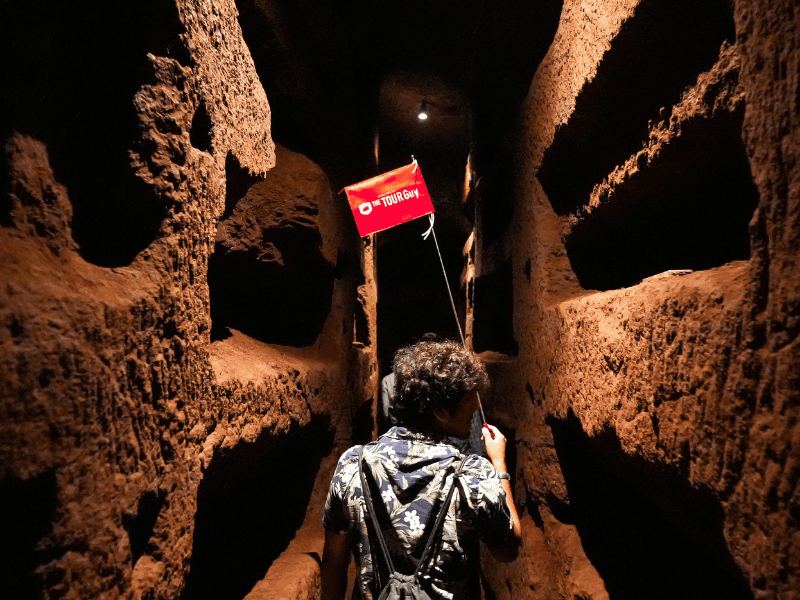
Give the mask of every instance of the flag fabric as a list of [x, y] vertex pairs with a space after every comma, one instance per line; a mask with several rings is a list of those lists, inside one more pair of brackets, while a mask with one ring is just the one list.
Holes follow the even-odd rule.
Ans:
[[373, 233], [384, 230], [416, 218], [433, 213], [434, 210], [418, 164], [414, 161], [410, 164], [359, 183], [347, 186], [345, 190], [360, 236], [364, 237]]

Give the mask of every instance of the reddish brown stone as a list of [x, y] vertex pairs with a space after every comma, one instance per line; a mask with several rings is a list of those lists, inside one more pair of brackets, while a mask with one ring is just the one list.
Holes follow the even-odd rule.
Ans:
[[[378, 376], [376, 238], [359, 241], [338, 189], [422, 140], [432, 148], [429, 186], [449, 201], [441, 214], [466, 240], [467, 336], [490, 365], [495, 387], [485, 399], [487, 414], [514, 442], [509, 458], [525, 535], [519, 558], [511, 564], [482, 563], [487, 598], [799, 598], [800, 305], [800, 110], [800, 15], [793, 1], [667, 2], [660, 0], [565, 0], [554, 40], [534, 77], [514, 131], [487, 132], [511, 115], [488, 115], [491, 93], [511, 107], [519, 73], [490, 62], [506, 31], [498, 15], [521, 15], [528, 6], [470, 18], [469, 6], [453, 16], [466, 57], [437, 73], [422, 38], [408, 38], [425, 61], [403, 63], [402, 32], [391, 32], [394, 81], [441, 81], [441, 112], [452, 111], [446, 135], [391, 129], [391, 123], [418, 124], [404, 112], [433, 89], [414, 84], [406, 99], [370, 106], [381, 88], [350, 55], [364, 54], [374, 37], [346, 44], [376, 11], [340, 30], [328, 4], [182, 0], [130, 8], [131, 22], [109, 21], [82, 3], [37, 14], [38, 3], [8, 3], [15, 62], [8, 84], [16, 101], [5, 136], [7, 193], [0, 209], [0, 496], [5, 519], [3, 574], [17, 596], [56, 598], [309, 598], [318, 593], [319, 519], [331, 473], [341, 449], [368, 438]], [[282, 133], [309, 157], [275, 146], [265, 84], [281, 108]], [[514, 153], [514, 182], [502, 187], [504, 152]], [[465, 156], [474, 135], [468, 173], [445, 145]], [[252, 36], [245, 45], [238, 19], [244, 13]], [[479, 101], [458, 95], [486, 86]], [[409, 290], [387, 280], [400, 302]], [[373, 117], [385, 128], [375, 137]]]
[[[307, 505], [318, 520], [322, 484], [314, 486], [315, 477], [329, 478], [332, 465], [320, 461], [348, 442], [352, 412], [370, 397], [375, 345], [352, 346], [357, 284], [361, 284], [358, 239], [340, 234], [345, 227], [324, 174], [310, 161], [286, 151], [283, 176], [302, 184], [312, 175], [317, 216], [311, 225], [321, 241], [317, 254], [331, 272], [331, 291], [316, 344], [305, 349], [271, 346], [238, 333], [212, 344], [207, 263], [214, 250], [217, 223], [233, 190], [227, 183], [265, 174], [275, 166], [269, 106], [240, 33], [234, 2], [177, 2], [182, 37], [163, 24], [170, 56], [151, 55], [148, 81], [131, 82], [139, 128], [132, 139], [118, 140], [130, 150], [131, 167], [147, 194], [166, 210], [156, 235], [127, 267], [104, 268], [84, 261], [71, 238], [69, 193], [48, 163], [48, 141], [17, 134], [5, 141], [11, 192], [0, 230], [0, 434], [0, 487], [5, 515], [14, 524], [2, 543], [16, 562], [4, 564], [4, 585], [16, 595], [73, 598], [186, 598], [219, 592], [245, 595], [306, 519]], [[272, 211], [297, 210], [291, 195], [271, 195]], [[292, 478], [294, 492], [275, 496], [275, 486]], [[217, 575], [232, 568], [235, 585]], [[281, 531], [269, 529], [274, 516], [280, 515]], [[106, 189], [106, 202], [113, 202], [115, 189]]]
[[[548, 589], [540, 580], [546, 559], [525, 553], [509, 570], [488, 562], [483, 569], [489, 586], [498, 598], [519, 597], [522, 582], [531, 582], [529, 597], [603, 597], [631, 593], [649, 597], [721, 594], [725, 597], [795, 598], [797, 586], [797, 433], [798, 360], [795, 318], [797, 299], [797, 162], [793, 159], [799, 140], [795, 104], [798, 14], [792, 3], [737, 2], [734, 17], [738, 44], [723, 50], [718, 63], [684, 91], [682, 101], [653, 117], [643, 148], [595, 183], [594, 192], [576, 200], [577, 212], [560, 217], [535, 175], [554, 139], [571, 129], [592, 136], [592, 118], [570, 122], [579, 95], [613, 74], [602, 55], [612, 53], [618, 38], [647, 16], [648, 2], [621, 4], [567, 2], [555, 41], [535, 77], [523, 113], [523, 149], [519, 159], [516, 215], [503, 243], [513, 261], [516, 336], [520, 354], [495, 365], [497, 384], [489, 414], [517, 432], [517, 495], [539, 526], [548, 558], [563, 569]], [[655, 205], [655, 173], [664, 188], [677, 184], [701, 154], [691, 154], [723, 138], [714, 124], [742, 110], [741, 135], [725, 144], [748, 159], [735, 175], [753, 179], [757, 192], [735, 189], [725, 193], [754, 193], [757, 206], [749, 227], [750, 256], [691, 270], [679, 263], [644, 274], [624, 287], [609, 285], [599, 292], [580, 287], [578, 243], [591, 255], [588, 234], [605, 226], [620, 240], [628, 239], [623, 224], [649, 212], [666, 228], [673, 204]], [[595, 570], [583, 592], [570, 588], [571, 565], [589, 558]], [[581, 544], [570, 544], [555, 523], [578, 530]], [[680, 553], [704, 571], [681, 567], [682, 577], [669, 575], [680, 563]], [[642, 251], [619, 253], [620, 261], [637, 261]], [[597, 269], [617, 269], [606, 261], [587, 274], [600, 281]], [[677, 236], [667, 241], [676, 245], [689, 243]]]

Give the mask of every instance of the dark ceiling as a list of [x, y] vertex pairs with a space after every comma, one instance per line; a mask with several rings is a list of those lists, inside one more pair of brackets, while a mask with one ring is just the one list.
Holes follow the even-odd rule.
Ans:
[[[242, 28], [273, 109], [273, 128], [276, 141], [306, 154], [326, 167], [333, 180], [357, 177], [369, 162], [376, 130], [380, 130], [382, 155], [398, 161], [409, 144], [438, 163], [474, 142], [477, 163], [493, 160], [514, 122], [516, 109], [526, 94], [536, 68], [546, 52], [557, 28], [563, 1], [413, 0], [400, 2], [309, 0], [237, 0]], [[423, 130], [414, 127], [419, 104], [427, 99], [434, 109]], [[398, 144], [400, 152], [393, 152], [387, 141]]]
[[[515, 110], [527, 91], [535, 69], [545, 53], [557, 27], [562, 1], [414, 0], [395, 2], [368, 0], [236, 0], [242, 30], [272, 109], [273, 138], [281, 145], [310, 157], [326, 171], [335, 189], [418, 157], [429, 183], [444, 190], [463, 182], [466, 153], [473, 148], [473, 166], [486, 181], [502, 181], [511, 153], [505, 141], [513, 129]], [[185, 64], [192, 62], [177, 42], [182, 28], [174, 4], [155, 0], [128, 1], [112, 12], [98, 10], [95, 2], [61, 3], [53, 0], [1, 3], [3, 63], [14, 89], [1, 124], [7, 135], [11, 127], [47, 142], [52, 164], [69, 190], [74, 209], [73, 232], [84, 259], [106, 266], [126, 265], [157, 235], [164, 209], [129, 170], [130, 138], [136, 135], [138, 121], [130, 98], [152, 76], [147, 54], [173, 56]], [[431, 117], [423, 125], [414, 119], [419, 103], [429, 100]], [[114, 189], [114, 202], [93, 201], [106, 195]], [[380, 164], [374, 159], [376, 133], [379, 141]], [[88, 160], [98, 168], [81, 168]]]
[[[236, 0], [243, 32], [271, 106], [274, 141], [317, 162], [328, 175], [335, 190], [410, 162], [412, 154], [419, 160], [436, 212], [437, 238], [450, 283], [457, 288], [463, 264], [462, 249], [472, 227], [473, 211], [465, 189], [468, 155], [473, 185], [479, 180], [483, 238], [488, 244], [508, 227], [513, 205], [512, 164], [516, 113], [557, 30], [563, 0], [530, 1], [516, 0], [407, 0], [402, 2], [310, 0]], [[383, 373], [395, 349], [431, 330], [457, 340], [458, 334], [433, 242], [420, 239], [428, 221], [420, 218], [377, 235], [379, 300], [378, 311], [378, 345]], [[463, 322], [466, 294], [454, 289], [456, 308]], [[430, 118], [421, 122], [418, 117], [422, 105]]]

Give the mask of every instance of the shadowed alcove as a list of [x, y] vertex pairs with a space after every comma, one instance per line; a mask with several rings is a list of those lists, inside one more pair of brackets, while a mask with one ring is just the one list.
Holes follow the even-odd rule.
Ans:
[[[487, 364], [492, 386], [483, 397], [486, 419], [507, 434], [507, 468], [524, 535], [517, 559], [504, 564], [486, 551], [476, 566], [486, 600], [753, 600], [798, 600], [800, 544], [800, 343], [798, 80], [800, 16], [796, 0], [402, 0], [150, 0], [103, 5], [96, 1], [10, 0], [0, 5], [4, 91], [0, 268], [0, 598], [134, 600], [309, 600], [320, 596], [321, 519], [333, 472], [343, 451], [376, 437], [380, 382], [396, 350], [430, 332], [465, 342]], [[411, 163], [420, 167], [435, 209], [435, 240], [424, 217], [360, 239], [343, 188]]]
[[[250, 442], [242, 443], [213, 457], [198, 492], [194, 538], [188, 580], [180, 600], [242, 599], [258, 580], [264, 577], [271, 564], [287, 546], [303, 522], [321, 457], [330, 451], [332, 441], [327, 422], [315, 421], [300, 428], [293, 428], [277, 435], [265, 432]], [[291, 487], [281, 484], [291, 480]]]
[[614, 431], [608, 430], [590, 437], [583, 431], [579, 420], [572, 413], [565, 419], [551, 419], [549, 423], [568, 492], [568, 505], [554, 508], [559, 518], [576, 526], [586, 553], [602, 577], [611, 599], [632, 600], [643, 597], [666, 600], [678, 597], [688, 599], [747, 600], [753, 598], [740, 571], [727, 551], [723, 533], [722, 508], [709, 491], [692, 487], [683, 473], [625, 454]]

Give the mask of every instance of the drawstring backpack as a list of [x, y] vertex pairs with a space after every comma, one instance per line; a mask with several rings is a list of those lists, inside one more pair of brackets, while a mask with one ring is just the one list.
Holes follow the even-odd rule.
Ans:
[[[459, 463], [455, 471], [453, 483], [445, 500], [442, 504], [417, 567], [412, 575], [406, 575], [395, 570], [386, 542], [381, 531], [364, 471], [363, 466], [365, 445], [360, 452], [358, 464], [361, 483], [367, 510], [372, 521], [381, 550], [388, 568], [389, 578], [379, 596], [378, 600], [432, 600], [428, 593], [423, 589], [420, 583], [420, 573], [424, 566], [428, 564], [435, 540], [443, 525], [456, 484], [456, 479], [460, 474], [468, 456], [464, 456]], [[377, 582], [378, 571], [376, 563], [374, 567]]]

